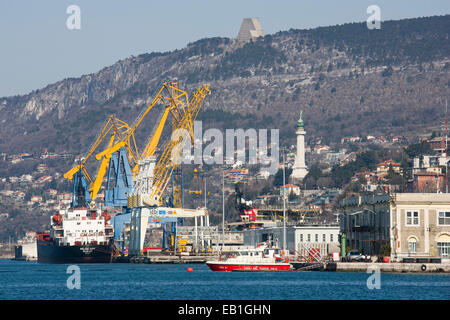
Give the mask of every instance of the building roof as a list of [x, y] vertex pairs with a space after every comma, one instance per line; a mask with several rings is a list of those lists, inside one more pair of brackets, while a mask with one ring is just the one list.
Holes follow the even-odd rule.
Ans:
[[289, 188], [299, 188], [299, 186], [291, 184], [287, 184], [283, 186], [280, 187]]
[[394, 166], [400, 166], [400, 163], [393, 161], [395, 160], [390, 159], [390, 160], [385, 161], [377, 164], [377, 166], [387, 166], [391, 165]]

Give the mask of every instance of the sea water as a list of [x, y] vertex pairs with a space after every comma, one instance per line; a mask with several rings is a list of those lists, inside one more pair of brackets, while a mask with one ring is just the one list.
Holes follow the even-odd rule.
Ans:
[[[130, 300], [274, 300], [352, 300], [356, 299], [373, 300], [423, 300], [450, 300], [450, 274], [408, 274], [380, 273], [379, 286], [375, 287], [367, 284], [371, 273], [329, 272], [213, 272], [204, 264], [78, 264], [79, 289], [70, 284], [74, 274], [70, 265], [50, 264], [39, 264], [35, 262], [0, 260], [0, 299], [27, 300], [49, 300], [90, 299], [103, 300], [107, 299]], [[193, 267], [191, 273], [186, 270]]]

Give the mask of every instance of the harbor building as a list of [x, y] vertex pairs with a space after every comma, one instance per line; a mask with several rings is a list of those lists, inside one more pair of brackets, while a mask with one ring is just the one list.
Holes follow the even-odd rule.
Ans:
[[445, 260], [450, 261], [450, 194], [444, 193], [399, 193], [391, 195], [390, 210], [391, 214], [390, 218], [391, 230], [391, 258], [395, 261], [402, 261], [407, 258], [428, 257], [432, 257], [441, 258], [444, 263]]
[[296, 128], [297, 142], [297, 151], [294, 164], [292, 173], [290, 178], [293, 183], [297, 183], [302, 181], [308, 172], [307, 167], [305, 161], [305, 136], [306, 132], [304, 129], [304, 123], [302, 119], [302, 111], [300, 111], [300, 116], [297, 122]]
[[237, 38], [238, 41], [241, 41], [246, 42], [252, 40], [254, 40], [259, 37], [263, 37], [264, 33], [260, 22], [258, 18], [245, 18], [242, 22]]
[[389, 244], [390, 238], [390, 225], [389, 202], [389, 194], [381, 194], [379, 195], [355, 196], [343, 199], [340, 203], [339, 221], [340, 221], [341, 253], [344, 257], [347, 246], [354, 250], [359, 251], [366, 255], [378, 255], [383, 246]]
[[339, 212], [341, 244], [368, 255], [379, 255], [382, 246], [390, 245], [390, 257], [392, 261], [405, 262], [410, 260], [414, 262], [427, 258], [440, 259], [444, 262], [450, 260], [450, 194], [444, 193], [394, 193], [390, 195], [386, 194], [365, 196], [356, 196], [343, 199], [340, 203], [340, 212]]

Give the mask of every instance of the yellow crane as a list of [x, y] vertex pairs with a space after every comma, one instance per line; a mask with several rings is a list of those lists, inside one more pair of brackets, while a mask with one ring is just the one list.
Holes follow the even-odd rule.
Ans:
[[[171, 114], [174, 124], [177, 126], [187, 111], [185, 107], [186, 103], [182, 100], [188, 101], [188, 97], [186, 92], [179, 89], [177, 82], [164, 82], [157, 94], [148, 107], [143, 111], [129, 128], [123, 133], [122, 137], [113, 144], [95, 156], [98, 161], [105, 155], [110, 155], [125, 146], [130, 154], [130, 161], [133, 160], [133, 163], [131, 163], [133, 175], [136, 175], [139, 169], [139, 160], [141, 160], [154, 155], [169, 114]], [[149, 138], [147, 143], [140, 154], [134, 134], [136, 130], [148, 115], [160, 102], [165, 104], [164, 111], [153, 133]]]
[[97, 138], [91, 146], [86, 156], [81, 159], [80, 163], [72, 168], [64, 174], [64, 178], [72, 180], [75, 174], [81, 171], [87, 183], [91, 201], [94, 201], [99, 191], [110, 160], [107, 154], [97, 159], [102, 161], [97, 172], [95, 179], [92, 179], [86, 168], [86, 164], [96, 150], [101, 146], [104, 141], [108, 141], [108, 148], [114, 145], [115, 141], [122, 138], [129, 130], [129, 125], [125, 122], [112, 115], [107, 120], [97, 137]]
[[[143, 199], [144, 203], [151, 206], [160, 205], [162, 200], [162, 196], [173, 172], [175, 167], [179, 165], [182, 149], [182, 142], [190, 138], [190, 143], [193, 144], [194, 142], [193, 128], [195, 120], [207, 95], [211, 93], [208, 85], [205, 85], [193, 93], [194, 94], [190, 102], [186, 92], [178, 88], [176, 90], [184, 99], [179, 99], [175, 101], [178, 103], [184, 103], [183, 107], [181, 108], [184, 112], [178, 122], [172, 126], [172, 131], [178, 133], [177, 138], [179, 139], [170, 139], [165, 148], [159, 160], [156, 164], [154, 171], [153, 186], [149, 195], [150, 196]], [[180, 202], [178, 198], [181, 196], [174, 191], [174, 203], [175, 205]]]
[[[173, 160], [180, 157], [180, 151], [173, 150], [179, 145], [180, 140], [174, 141], [171, 138], [165, 146], [159, 146], [160, 140], [169, 115], [172, 119], [172, 133], [182, 128], [183, 138], [189, 135], [193, 144], [193, 126], [206, 95], [210, 93], [209, 86], [205, 85], [194, 92], [190, 100], [187, 92], [179, 88], [177, 82], [164, 82], [148, 107], [139, 115], [131, 126], [112, 116], [110, 118], [81, 164], [71, 169], [65, 176], [70, 179], [78, 170], [83, 170], [91, 189], [91, 202], [95, 199], [104, 177], [112, 154], [124, 147], [128, 152], [128, 159], [134, 179], [138, 176], [141, 160], [154, 156], [158, 146], [163, 150], [162, 154], [155, 167], [154, 176], [154, 183], [151, 193], [152, 198], [157, 200], [151, 201], [152, 205], [160, 204], [162, 195], [166, 187], [177, 161]], [[146, 144], [140, 153], [136, 143], [135, 132], [152, 110], [162, 103], [164, 106], [164, 110]], [[102, 161], [94, 182], [85, 169], [85, 163], [98, 148], [111, 129], [112, 124], [117, 127], [113, 132], [106, 148], [96, 154], [95, 158]]]

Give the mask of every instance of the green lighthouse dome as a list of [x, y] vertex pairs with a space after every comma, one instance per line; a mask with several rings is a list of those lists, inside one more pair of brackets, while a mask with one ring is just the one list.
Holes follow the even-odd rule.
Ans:
[[297, 122], [297, 123], [296, 127], [299, 128], [304, 128], [304, 123], [302, 119], [302, 111], [300, 111], [300, 116]]

